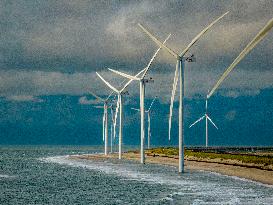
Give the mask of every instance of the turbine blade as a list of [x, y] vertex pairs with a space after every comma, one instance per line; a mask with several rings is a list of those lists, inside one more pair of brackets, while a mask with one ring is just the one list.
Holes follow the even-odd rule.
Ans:
[[134, 108], [130, 108], [133, 110], [140, 111], [140, 109]]
[[199, 118], [199, 119], [189, 126], [189, 128], [190, 128], [196, 124], [197, 123], [201, 121], [205, 116], [205, 115]]
[[207, 98], [210, 98], [211, 96], [220, 85], [226, 78], [228, 75], [239, 62], [255, 47], [269, 32], [270, 30], [273, 26], [273, 17], [264, 27], [254, 38], [241, 52], [238, 56], [226, 70], [214, 86], [207, 96]]
[[115, 138], [114, 133], [115, 120], [114, 117], [114, 110], [112, 106], [111, 107], [111, 123], [112, 121], [111, 128], [111, 135], [114, 139]]
[[124, 86], [120, 91], [121, 92], [123, 92], [129, 85], [133, 80], [131, 78]]
[[114, 91], [112, 91], [106, 99], [107, 102], [109, 98], [113, 95]]
[[[108, 101], [111, 96], [112, 96], [115, 91], [112, 91], [105, 100], [106, 101]], [[121, 86], [125, 81], [126, 80], [123, 80], [120, 85]]]
[[[148, 64], [144, 70], [144, 72], [142, 76], [142, 80], [146, 75], [146, 74], [148, 71], [150, 67], [157, 55], [161, 49], [163, 47], [160, 46], [156, 51], [152, 57]], [[170, 33], [164, 41], [163, 44], [165, 44], [168, 39], [169, 39], [171, 35]]]
[[[131, 78], [124, 86], [121, 90], [120, 92], [121, 92], [128, 87], [129, 84], [134, 80], [138, 80], [141, 78], [137, 77], [143, 73], [142, 78], [144, 78], [151, 65], [155, 58], [157, 54], [162, 47], [160, 47], [156, 53], [154, 55], [150, 61], [147, 67], [142, 70], [135, 75], [136, 76], [132, 76], [128, 77], [130, 76], [128, 74], [126, 74], [128, 79], [129, 78]], [[166, 42], [169, 38], [171, 34], [169, 34], [169, 36], [164, 40], [163, 44], [166, 43]]]
[[219, 17], [214, 21], [210, 24], [197, 35], [190, 43], [181, 53], [180, 56], [184, 56], [186, 52], [190, 49], [190, 47], [194, 45], [202, 36], [203, 35], [216, 23], [226, 15], [230, 12], [229, 11], [225, 13]]
[[112, 124], [114, 124], [114, 111], [112, 107], [111, 108], [111, 116]]
[[208, 115], [207, 116], [207, 117], [209, 120], [213, 125], [217, 130], [218, 128]]
[[119, 93], [119, 91], [104, 79], [100, 74], [96, 72], [97, 76], [110, 88], [116, 92]]
[[88, 92], [94, 97], [98, 100], [103, 102], [105, 100], [103, 99], [102, 98], [98, 96], [90, 90]]
[[107, 69], [117, 74], [129, 79], [134, 80], [139, 80], [141, 79], [134, 76], [127, 74], [124, 73], [110, 68]]
[[124, 84], [126, 80], [125, 78], [120, 84], [119, 87], [122, 86], [123, 82]]
[[149, 112], [154, 103], [154, 102], [157, 97], [157, 95], [153, 100], [151, 104], [150, 105], [149, 109], [146, 111]]
[[[124, 86], [120, 91], [121, 92], [126, 89], [133, 80], [134, 79], [130, 79]], [[134, 77], [136, 77], [137, 78], [140, 74], [144, 72], [146, 68], [137, 73]]]
[[146, 29], [140, 24], [137, 25], [153, 40], [156, 44], [165, 49], [172, 55], [176, 58], [179, 58], [178, 54], [177, 54], [172, 50], [165, 45], [161, 42]]
[[173, 111], [173, 105], [175, 96], [176, 90], [178, 79], [178, 64], [177, 62], [176, 67], [174, 79], [172, 93], [170, 107], [169, 123], [169, 139], [170, 141], [171, 133], [172, 117]]
[[120, 95], [118, 95], [117, 103], [116, 108], [114, 120], [114, 139], [116, 136], [116, 129], [117, 117], [119, 109], [120, 97]]
[[[121, 90], [120, 92], [121, 92], [128, 87], [128, 85], [134, 80], [130, 79], [124, 86]], [[145, 69], [142, 70], [135, 75], [134, 77], [138, 77], [139, 75], [145, 71]]]
[[146, 68], [143, 69], [137, 73], [134, 77], [138, 77], [144, 72]]

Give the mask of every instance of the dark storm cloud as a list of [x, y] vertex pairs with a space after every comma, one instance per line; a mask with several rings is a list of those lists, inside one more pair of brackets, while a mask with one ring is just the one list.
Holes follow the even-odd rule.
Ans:
[[[118, 68], [133, 74], [139, 69], [144, 67], [157, 47], [140, 30], [136, 25], [139, 22], [151, 29], [160, 39], [164, 39], [169, 32], [173, 34], [167, 44], [177, 51], [181, 51], [202, 28], [226, 11], [231, 12], [223, 19], [189, 51], [197, 56], [197, 62], [189, 66], [186, 86], [192, 87], [186, 95], [190, 96], [206, 92], [233, 59], [273, 15], [273, 1], [209, 1], [205, 0], [201, 1], [86, 1], [82, 0], [74, 1], [60, 0], [58, 1], [0, 1], [0, 65], [2, 82], [0, 87], [2, 96], [19, 95], [82, 94], [86, 93], [89, 88], [103, 89], [103, 85], [98, 81], [94, 82], [95, 76], [94, 71], [105, 71], [106, 67]], [[222, 84], [224, 88], [238, 87], [253, 91], [273, 86], [268, 78], [272, 73], [273, 61], [272, 55], [273, 31], [266, 38], [239, 66], [240, 71], [235, 71], [232, 78], [228, 79], [226, 84]], [[150, 74], [156, 76], [165, 85], [155, 83], [154, 87], [158, 87], [157, 91], [169, 95], [173, 72], [174, 60], [165, 52], [161, 52]], [[252, 83], [247, 82], [239, 76], [250, 76]]]

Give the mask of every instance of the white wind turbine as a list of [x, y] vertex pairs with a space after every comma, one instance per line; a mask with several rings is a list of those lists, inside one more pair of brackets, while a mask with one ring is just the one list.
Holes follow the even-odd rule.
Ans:
[[109, 103], [111, 100], [109, 99], [111, 96], [113, 92], [105, 99], [102, 98], [97, 95], [91, 91], [89, 91], [91, 95], [95, 97], [97, 100], [98, 101], [104, 104], [103, 106], [93, 106], [97, 108], [102, 108], [104, 109], [103, 116], [103, 140], [105, 144], [105, 150], [104, 154], [107, 155], [108, 153], [108, 113]]
[[96, 71], [97, 76], [111, 89], [115, 92], [116, 92], [118, 97], [117, 102], [115, 115], [114, 122], [114, 137], [116, 134], [116, 122], [118, 111], [120, 115], [119, 116], [119, 159], [121, 159], [122, 155], [122, 146], [123, 128], [123, 95], [125, 95], [126, 94], [125, 89], [131, 82], [132, 81], [129, 81], [119, 90], [114, 87], [108, 82], [98, 73]]
[[[151, 109], [155, 100], [157, 97], [155, 97], [150, 105], [149, 109], [144, 111], [146, 112], [144, 113], [147, 113], [148, 119], [148, 140], [147, 138], [148, 144], [147, 142], [148, 146], [147, 145], [148, 149], [150, 149], [150, 145], [151, 133], [151, 128], [150, 123], [151, 125], [151, 120], [150, 115]], [[132, 108], [131, 109], [138, 111], [140, 111], [140, 109]]]
[[268, 21], [268, 22], [259, 32], [252, 40], [241, 52], [228, 68], [226, 70], [222, 75], [220, 78], [210, 91], [207, 96], [207, 99], [209, 99], [215, 91], [226, 78], [228, 75], [239, 62], [255, 47], [269, 32], [273, 26], [273, 17], [272, 19]]
[[180, 54], [178, 54], [158, 40], [158, 38], [153, 35], [146, 29], [140, 24], [138, 24], [141, 29], [157, 44], [168, 51], [177, 61], [174, 79], [172, 93], [170, 108], [169, 127], [169, 139], [171, 138], [170, 137], [172, 113], [174, 98], [178, 81], [178, 73], [179, 75], [180, 86], [179, 108], [179, 173], [184, 172], [184, 128], [183, 130], [184, 122], [184, 88], [184, 62], [187, 61], [191, 62], [193, 60], [186, 57], [185, 56], [185, 55], [192, 46], [199, 40], [201, 36], [207, 32], [211, 27], [226, 15], [230, 12], [226, 12], [214, 21], [199, 33], [190, 43]]
[[205, 118], [206, 130], [205, 129], [206, 135], [206, 147], [208, 147], [208, 119], [212, 125], [217, 129], [218, 129], [218, 128], [212, 120], [208, 115], [207, 109], [208, 105], [208, 101], [206, 98], [205, 112], [206, 113], [192, 124], [188, 127], [190, 128], [194, 126], [196, 124], [201, 121]]
[[273, 25], [273, 17], [258, 33], [252, 40], [241, 52], [237, 57], [226, 70], [222, 75], [215, 85], [213, 87], [209, 93], [208, 92], [207, 99], [208, 99], [211, 97], [216, 90], [226, 78], [229, 74], [240, 61], [256, 46], [269, 32], [272, 29]]
[[[115, 70], [108, 68], [109, 70], [113, 72], [129, 79], [130, 79], [131, 83], [134, 80], [139, 81], [140, 91], [140, 104], [141, 124], [141, 137], [140, 135], [141, 141], [141, 148], [140, 152], [141, 158], [141, 163], [145, 163], [145, 154], [144, 150], [145, 134], [145, 110], [144, 104], [145, 100], [145, 84], [152, 80], [145, 79], [145, 77], [151, 65], [161, 48], [161, 45], [156, 51], [154, 54], [146, 67], [134, 76]], [[163, 43], [164, 44], [169, 38], [171, 34], [170, 33]], [[141, 74], [143, 75], [141, 77], [137, 77]]]
[[[107, 107], [110, 109], [111, 117], [110, 134], [110, 153], [113, 153], [113, 138], [115, 137], [114, 135], [113, 128], [115, 123], [114, 118], [114, 106], [112, 102], [111, 102], [110, 106]], [[105, 132], [108, 132], [107, 126], [105, 126], [105, 121], [106, 119], [104, 114], [103, 119], [103, 130], [106, 130], [103, 133], [103, 140], [105, 143], [104, 135], [105, 137]], [[104, 109], [104, 106], [93, 106], [96, 108]], [[108, 147], [108, 145], [105, 145], [105, 147]], [[105, 115], [105, 110], [104, 113]]]

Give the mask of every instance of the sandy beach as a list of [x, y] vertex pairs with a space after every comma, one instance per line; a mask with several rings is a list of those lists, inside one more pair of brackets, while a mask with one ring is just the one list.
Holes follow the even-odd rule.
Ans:
[[[234, 176], [254, 181], [259, 182], [264, 184], [273, 185], [273, 170], [265, 170], [257, 168], [251, 167], [244, 167], [242, 164], [233, 162], [226, 162], [222, 160], [220, 161], [207, 159], [206, 161], [201, 161], [197, 159], [190, 157], [185, 157], [185, 168], [186, 172], [190, 172], [193, 170], [199, 170], [215, 172], [221, 174], [230, 176]], [[157, 155], [146, 155], [146, 163], [154, 163], [158, 164], [174, 166], [178, 166], [178, 161], [177, 157], [169, 157]], [[102, 154], [87, 155], [71, 156], [71, 158], [76, 159], [99, 160], [104, 160], [105, 158], [109, 158], [118, 159], [118, 155], [116, 154], [110, 154], [106, 156]], [[139, 161], [140, 157], [138, 153], [128, 152], [130, 153], [123, 153], [122, 158], [128, 160], [132, 160]]]

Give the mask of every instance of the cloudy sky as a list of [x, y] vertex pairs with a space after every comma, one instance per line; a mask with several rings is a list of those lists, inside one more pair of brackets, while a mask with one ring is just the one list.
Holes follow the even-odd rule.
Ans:
[[[70, 96], [73, 102], [67, 100], [65, 105], [73, 109], [86, 109], [95, 101], [88, 93], [90, 89], [99, 94], [105, 96], [109, 94], [109, 90], [96, 76], [95, 71], [99, 72], [115, 86], [120, 86], [121, 78], [107, 71], [108, 66], [134, 75], [147, 64], [157, 47], [138, 27], [136, 23], [141, 23], [148, 28], [163, 41], [169, 33], [173, 34], [166, 44], [179, 53], [206, 25], [227, 11], [231, 12], [221, 20], [190, 49], [189, 54], [195, 54], [197, 62], [186, 64], [186, 98], [191, 104], [188, 110], [195, 110], [196, 103], [203, 100], [207, 92], [214, 84], [226, 68], [254, 36], [273, 16], [273, 2], [269, 0], [244, 0], [224, 1], [217, 0], [151, 1], [89, 1], [85, 0], [31, 1], [0, 1], [0, 94], [2, 106], [2, 122], [16, 123], [18, 119], [14, 114], [22, 116], [20, 106], [25, 105], [27, 110], [38, 104], [45, 109], [50, 109], [56, 107], [57, 99], [66, 99]], [[273, 31], [240, 63], [225, 81], [212, 99], [216, 102], [223, 98], [241, 103], [253, 98], [265, 103], [263, 105], [273, 112], [272, 98], [273, 84], [273, 59], [272, 55]], [[147, 76], [154, 78], [155, 82], [147, 86], [147, 96], [149, 100], [158, 95], [160, 105], [166, 106], [166, 113], [161, 113], [163, 117], [167, 116], [175, 64], [175, 60], [165, 51], [161, 51]], [[231, 121], [236, 119], [236, 113], [242, 113], [244, 108], [233, 107], [221, 114]], [[138, 88], [136, 82], [129, 87], [130, 97], [127, 101], [128, 105], [137, 102]], [[265, 136], [273, 135], [272, 124], [264, 129], [269, 130]], [[6, 133], [10, 124], [3, 124]], [[31, 113], [29, 117], [35, 119], [36, 114]], [[40, 115], [44, 115], [47, 111], [40, 111]], [[264, 112], [257, 110], [262, 117]], [[7, 105], [12, 112], [7, 112]], [[100, 111], [90, 111], [91, 114]], [[202, 111], [193, 114], [199, 115]], [[19, 119], [26, 121], [24, 117]], [[273, 117], [269, 115], [272, 121]]]

